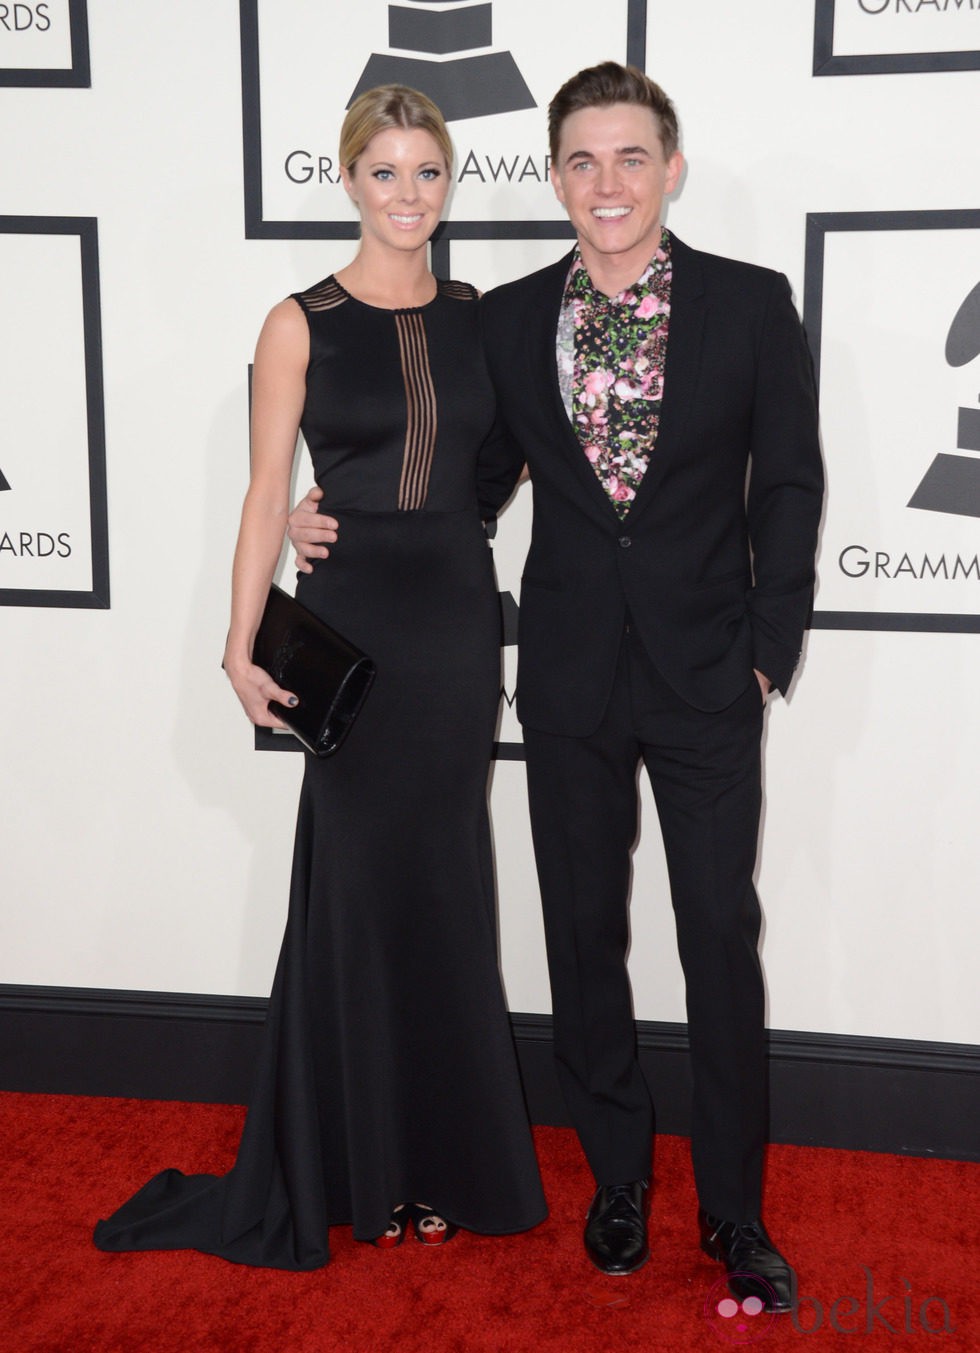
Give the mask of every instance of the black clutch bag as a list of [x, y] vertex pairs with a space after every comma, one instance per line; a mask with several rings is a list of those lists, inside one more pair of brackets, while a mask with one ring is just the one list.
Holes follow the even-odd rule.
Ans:
[[272, 584], [253, 648], [253, 662], [267, 671], [278, 684], [298, 696], [298, 706], [291, 708], [270, 700], [269, 708], [309, 750], [322, 757], [334, 754], [344, 741], [366, 697], [376, 673], [375, 662], [283, 590]]

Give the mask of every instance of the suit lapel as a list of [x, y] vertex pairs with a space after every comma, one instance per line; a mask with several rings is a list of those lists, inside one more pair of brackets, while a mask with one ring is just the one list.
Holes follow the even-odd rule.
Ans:
[[578, 437], [567, 415], [560, 388], [557, 358], [557, 330], [566, 281], [574, 254], [573, 250], [542, 276], [543, 290], [540, 303], [535, 309], [539, 321], [527, 325], [527, 367], [547, 404], [550, 420], [554, 427], [556, 448], [562, 460], [568, 461], [582, 484], [593, 506], [616, 517], [615, 509], [585, 455]]
[[624, 526], [634, 524], [647, 503], [653, 499], [675, 449], [682, 441], [696, 392], [701, 360], [706, 301], [702, 270], [696, 253], [671, 233], [672, 267], [671, 313], [664, 378], [664, 395], [657, 438], [649, 465], [626, 517], [621, 519], [587, 458], [565, 411], [559, 384], [556, 348], [558, 320], [572, 252], [541, 274], [541, 291], [525, 328], [525, 357], [532, 384], [547, 403], [558, 455], [568, 462], [581, 483], [592, 507]]

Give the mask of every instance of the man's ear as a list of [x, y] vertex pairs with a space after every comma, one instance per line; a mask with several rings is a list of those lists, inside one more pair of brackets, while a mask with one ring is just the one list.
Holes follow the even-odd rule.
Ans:
[[667, 163], [667, 171], [665, 185], [665, 193], [669, 194], [674, 191], [681, 177], [684, 167], [684, 157], [679, 150], [673, 153]]
[[556, 196], [560, 203], [565, 204], [565, 197], [559, 173], [553, 162], [549, 167], [549, 177]]

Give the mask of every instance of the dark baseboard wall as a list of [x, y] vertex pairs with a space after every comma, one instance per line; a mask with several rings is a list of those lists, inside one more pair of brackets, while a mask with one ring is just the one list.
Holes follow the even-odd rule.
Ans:
[[[0, 1090], [235, 1103], [246, 1103], [267, 1003], [264, 998], [0, 985]], [[980, 1161], [980, 1046], [772, 1030], [770, 1034], [770, 1134], [772, 1141]], [[658, 1132], [688, 1134], [690, 1085], [685, 1024], [642, 1022], [637, 1026], [641, 1059], [655, 1097]], [[534, 1123], [561, 1125], [567, 1121], [554, 1070], [549, 1016], [513, 1014], [512, 1020], [530, 1113]]]

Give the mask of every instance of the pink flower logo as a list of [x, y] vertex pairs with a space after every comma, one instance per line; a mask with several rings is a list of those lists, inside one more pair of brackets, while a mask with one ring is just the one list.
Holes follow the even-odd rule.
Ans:
[[[750, 1296], [740, 1301], [732, 1297], [727, 1285], [727, 1277], [719, 1280], [712, 1287], [704, 1304], [703, 1315], [719, 1339], [739, 1347], [764, 1339], [777, 1318], [772, 1311], [766, 1310], [765, 1303], [757, 1296]], [[763, 1284], [771, 1294], [772, 1289]], [[757, 1276], [755, 1282], [763, 1282]]]

